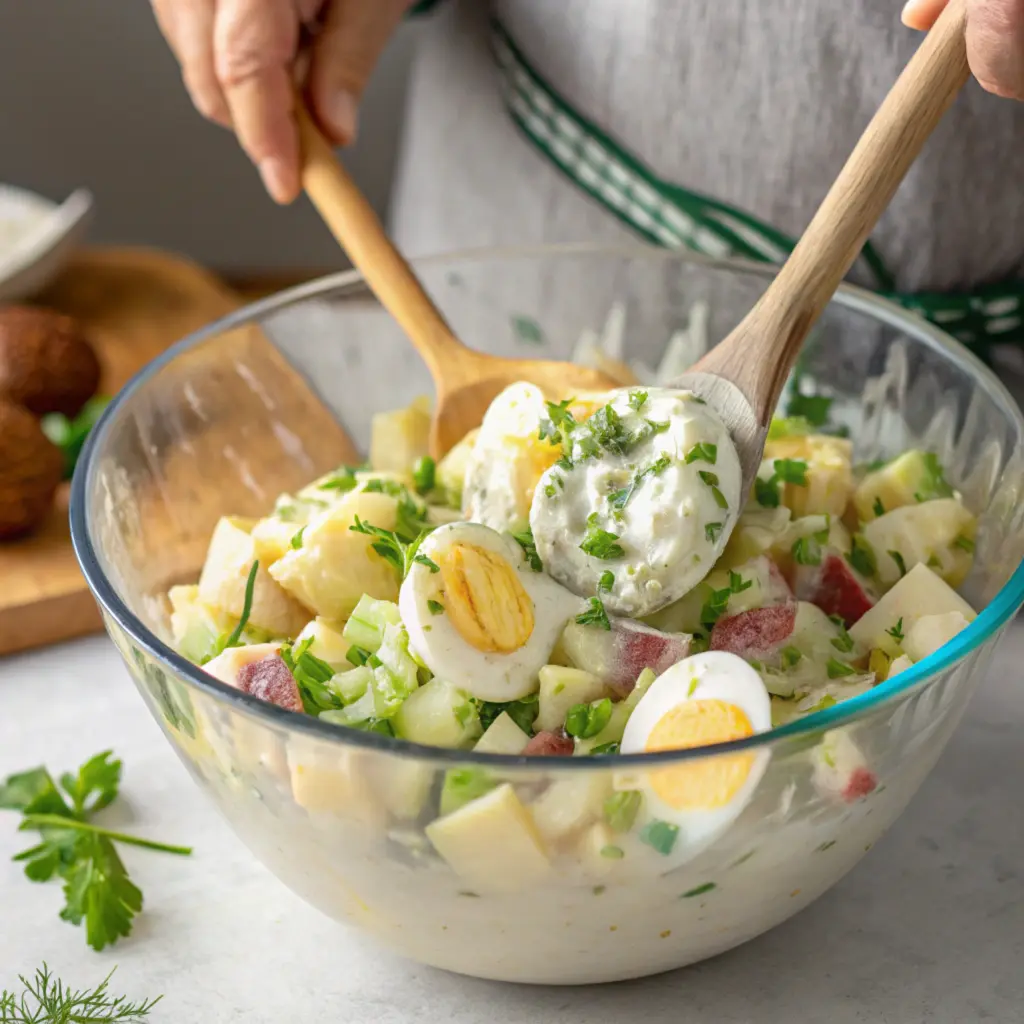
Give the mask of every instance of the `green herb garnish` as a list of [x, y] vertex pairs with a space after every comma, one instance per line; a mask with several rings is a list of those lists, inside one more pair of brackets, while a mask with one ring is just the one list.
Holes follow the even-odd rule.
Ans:
[[329, 477], [316, 485], [318, 490], [336, 490], [340, 492], [346, 492], [354, 489], [357, 485], [356, 470], [346, 466], [340, 468]]
[[648, 392], [643, 390], [638, 390], [629, 392], [629, 406], [638, 412], [646, 403], [648, 399]]
[[528, 525], [525, 529], [511, 534], [514, 540], [520, 545], [531, 568], [535, 572], [539, 572], [543, 571], [543, 566], [537, 551], [531, 528]]
[[433, 615], [441, 614], [445, 611], [444, 604], [433, 599], [427, 599], [427, 606], [429, 610]]
[[717, 461], [717, 445], [711, 443], [701, 442], [694, 445], [688, 452], [685, 458], [685, 464], [691, 464], [698, 461], [702, 461], [714, 465]]
[[705, 537], [711, 544], [717, 543], [725, 524], [721, 522], [705, 523]]
[[848, 653], [854, 649], [854, 641], [846, 629], [844, 620], [837, 616], [828, 616], [839, 631], [839, 636], [831, 640], [831, 645], [841, 652]]
[[535, 693], [515, 701], [509, 702], [491, 702], [481, 701], [477, 702], [481, 725], [485, 731], [502, 712], [506, 712], [519, 728], [528, 735], [532, 735], [534, 723], [539, 710], [539, 694]]
[[759, 476], [755, 478], [755, 500], [764, 507], [775, 508], [781, 504], [780, 482], [800, 486], [807, 486], [807, 473], [808, 465], [806, 461], [789, 459], [776, 459], [773, 463], [773, 472], [770, 477], [764, 478]]
[[647, 823], [641, 830], [639, 834], [639, 840], [663, 855], [668, 855], [672, 850], [676, 842], [679, 830], [678, 826], [659, 820], [655, 820]]
[[900, 573], [901, 578], [907, 574], [907, 569], [904, 558], [900, 552], [895, 550], [890, 550], [887, 553], [896, 565]]
[[595, 596], [588, 600], [588, 610], [575, 617], [576, 624], [595, 626], [607, 631], [611, 631], [611, 624], [603, 604], [599, 597]]
[[826, 667], [828, 678], [833, 679], [845, 677], [854, 674], [854, 670], [851, 666], [831, 656], [826, 663]]
[[791, 551], [795, 561], [799, 564], [806, 565], [820, 565], [822, 560], [822, 545], [827, 543], [830, 532], [830, 517], [826, 516], [826, 524], [823, 529], [807, 536], [798, 538], [792, 546]]
[[614, 585], [615, 577], [611, 570], [605, 570], [601, 575], [598, 581], [597, 588], [599, 593], [605, 593], [610, 592]]
[[701, 623], [709, 630], [726, 611], [730, 597], [749, 589], [753, 584], [753, 580], [744, 581], [741, 575], [730, 570], [728, 587], [712, 591], [701, 610]]
[[974, 553], [976, 549], [975, 541], [965, 536], [961, 535], [956, 538], [954, 542], [954, 546], [970, 554]]
[[624, 851], [618, 846], [609, 844], [601, 848], [600, 855], [603, 857], [609, 859], [622, 859], [624, 856]]
[[137, 1022], [146, 1019], [162, 997], [132, 1003], [124, 996], [114, 997], [109, 991], [109, 982], [115, 971], [110, 971], [100, 984], [90, 989], [74, 989], [53, 978], [45, 962], [31, 980], [22, 975], [18, 976], [23, 990], [19, 992], [3, 990], [0, 994], [0, 1024], [115, 1024], [119, 1022]]
[[82, 764], [75, 775], [64, 773], [58, 787], [44, 766], [8, 777], [0, 787], [0, 808], [22, 813], [20, 831], [38, 830], [42, 841], [14, 856], [13, 861], [25, 863], [24, 872], [31, 881], [43, 882], [59, 876], [64, 882], [65, 905], [59, 916], [73, 925], [85, 924], [87, 943], [98, 951], [130, 934], [134, 917], [142, 910], [142, 892], [131, 882], [116, 850], [115, 842], [182, 856], [191, 854], [191, 848], [173, 846], [106, 829], [91, 822], [91, 817], [114, 802], [119, 792], [122, 764], [107, 750]]
[[291, 538], [290, 543], [290, 547], [296, 550], [301, 549], [303, 542], [303, 537], [306, 527], [307, 526], [302, 526]]
[[671, 458], [667, 455], [662, 455], [654, 462], [643, 469], [637, 471], [629, 485], [610, 494], [608, 500], [611, 507], [617, 511], [623, 510], [634, 494], [643, 484], [647, 478], [659, 474], [671, 464]]
[[876, 496], [873, 505], [873, 512], [876, 517], [880, 517], [886, 514], [885, 508], [880, 498]]
[[612, 559], [624, 557], [625, 550], [617, 543], [619, 535], [606, 531], [598, 525], [598, 513], [594, 512], [587, 518], [587, 529], [582, 541], [579, 546], [585, 553], [601, 559]]
[[313, 637], [308, 637], [297, 644], [282, 644], [278, 654], [295, 679], [305, 712], [314, 716], [325, 710], [336, 710], [343, 707], [344, 703], [339, 694], [326, 685], [334, 677], [335, 671], [330, 665], [309, 652]]
[[804, 712], [807, 715], [819, 712], [835, 706], [837, 702], [835, 698], [830, 694], [826, 694], [815, 704]]
[[886, 630], [886, 633], [898, 644], [904, 640], [903, 625], [904, 618], [900, 617], [894, 626], [890, 629]]
[[434, 489], [436, 477], [436, 463], [432, 457], [426, 455], [420, 457], [413, 466], [413, 478], [415, 489], [420, 495], [424, 495]]
[[807, 395], [796, 392], [792, 394], [787, 404], [787, 417], [800, 417], [813, 426], [820, 427], [827, 423], [833, 399], [828, 397]]
[[873, 577], [877, 570], [877, 561], [873, 550], [869, 542], [860, 534], [854, 534], [851, 541], [851, 551], [846, 555], [846, 559], [853, 568], [862, 575], [866, 577]]
[[609, 742], [593, 747], [589, 752], [590, 756], [607, 755], [619, 754], [620, 745], [618, 742]]
[[598, 734], [609, 722], [612, 712], [612, 702], [608, 697], [586, 704], [579, 704], [570, 708], [566, 715], [565, 724], [565, 731], [569, 735], [579, 739], [588, 739]]
[[789, 645], [782, 648], [780, 652], [781, 663], [783, 668], [787, 669], [795, 666], [803, 657], [802, 652], [794, 646]]
[[717, 888], [716, 884], [712, 882], [708, 882], [694, 888], [684, 893], [680, 898], [693, 898], [707, 893]]
[[614, 793], [605, 799], [603, 805], [603, 814], [609, 826], [614, 832], [623, 833], [628, 832], [634, 823], [642, 801], [642, 794], [635, 790], [628, 790]]

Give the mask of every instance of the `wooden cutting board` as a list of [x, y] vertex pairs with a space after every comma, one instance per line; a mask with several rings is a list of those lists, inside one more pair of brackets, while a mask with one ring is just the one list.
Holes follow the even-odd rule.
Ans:
[[[243, 299], [210, 273], [183, 259], [157, 251], [134, 249], [85, 249], [36, 303], [74, 316], [84, 324], [103, 365], [100, 394], [114, 395], [136, 371], [182, 337], [241, 306]], [[68, 520], [68, 484], [63, 484], [49, 519], [33, 536], [13, 543], [0, 543], [0, 655], [24, 650], [95, 632], [102, 628], [98, 610], [81, 574], [70, 543]]]

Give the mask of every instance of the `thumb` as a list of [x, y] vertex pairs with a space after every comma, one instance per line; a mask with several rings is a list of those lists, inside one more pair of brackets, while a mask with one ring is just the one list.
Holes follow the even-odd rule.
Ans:
[[382, 52], [413, 0], [329, 0], [314, 44], [308, 82], [308, 89], [314, 112], [323, 129], [334, 142], [345, 144], [352, 142], [357, 132], [358, 108], [365, 87]]

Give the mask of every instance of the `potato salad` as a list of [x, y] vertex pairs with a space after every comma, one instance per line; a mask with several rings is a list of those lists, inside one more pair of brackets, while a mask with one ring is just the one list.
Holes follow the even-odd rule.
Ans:
[[[588, 757], [692, 748], [754, 735], [864, 692], [931, 654], [967, 626], [976, 613], [957, 591], [972, 566], [976, 523], [933, 453], [912, 449], [889, 461], [856, 466], [851, 439], [801, 418], [774, 420], [756, 484], [744, 495], [737, 453], [719, 416], [692, 393], [664, 388], [630, 388], [560, 400], [519, 382], [497, 396], [479, 425], [437, 463], [426, 454], [430, 411], [424, 403], [375, 417], [368, 464], [340, 467], [294, 494], [282, 494], [264, 519], [224, 518], [217, 524], [199, 581], [169, 591], [173, 640], [181, 653], [228, 686], [342, 728], [366, 730], [422, 744], [495, 754]], [[668, 853], [683, 816], [693, 843], [720, 830], [742, 808], [765, 768], [764, 755], [748, 754], [701, 769], [698, 761], [641, 778], [609, 812]]]

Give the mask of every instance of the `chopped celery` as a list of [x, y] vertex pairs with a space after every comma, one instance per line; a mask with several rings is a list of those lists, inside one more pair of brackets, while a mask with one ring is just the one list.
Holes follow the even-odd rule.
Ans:
[[373, 680], [373, 670], [366, 665], [360, 666], [335, 674], [327, 685], [338, 694], [346, 705], [354, 702], [363, 696]]
[[397, 604], [389, 601], [377, 600], [364, 594], [359, 600], [343, 630], [342, 637], [351, 644], [375, 653], [382, 643], [385, 626], [400, 624], [400, 614]]

